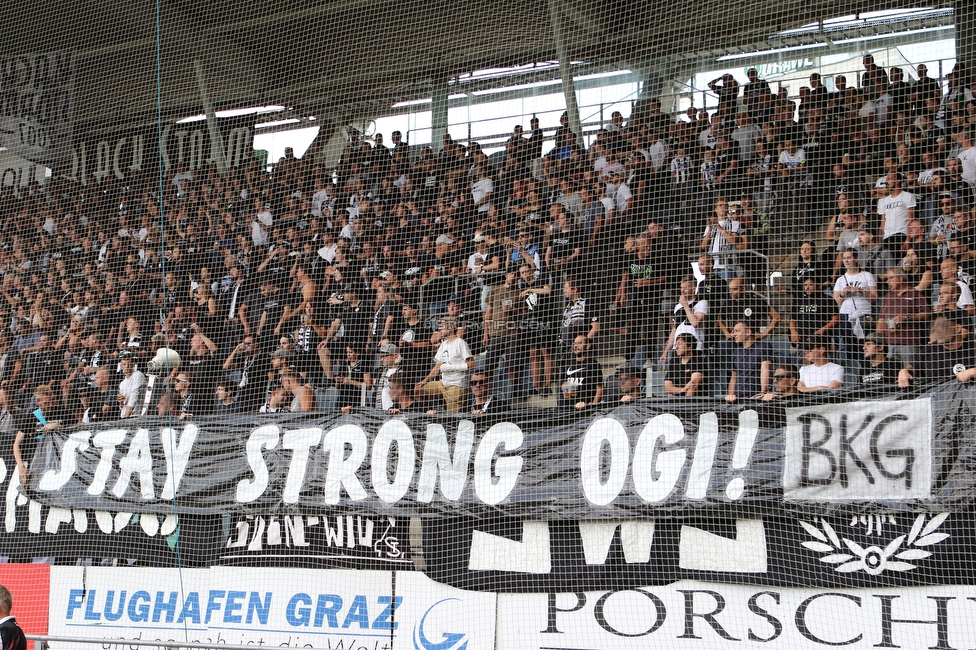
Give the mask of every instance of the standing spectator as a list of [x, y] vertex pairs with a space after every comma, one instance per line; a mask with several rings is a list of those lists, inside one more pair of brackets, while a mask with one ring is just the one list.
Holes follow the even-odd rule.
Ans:
[[506, 371], [513, 390], [513, 399], [518, 399], [523, 395], [517, 380], [517, 372], [522, 365], [518, 360], [517, 348], [520, 317], [523, 305], [516, 287], [516, 273], [514, 269], [506, 271], [504, 284], [491, 287], [488, 295], [487, 306], [483, 318], [484, 328], [483, 341], [486, 351], [484, 373], [493, 382], [498, 362], [504, 357]]
[[592, 302], [588, 303], [586, 298], [582, 297], [579, 282], [574, 278], [569, 278], [563, 284], [563, 293], [568, 305], [564, 309], [559, 341], [567, 358], [577, 336], [582, 334], [592, 343], [596, 338], [600, 330], [600, 321]]
[[957, 261], [952, 257], [947, 257], [940, 265], [940, 273], [941, 281], [939, 285], [939, 289], [943, 283], [955, 283], [959, 290], [959, 295], [956, 301], [956, 306], [961, 309], [965, 310], [970, 316], [976, 315], [976, 304], [968, 283], [960, 277], [960, 270]]
[[362, 350], [351, 344], [346, 346], [346, 363], [339, 367], [335, 377], [335, 383], [339, 390], [337, 405], [343, 413], [347, 414], [351, 413], [352, 409], [361, 405], [363, 395], [371, 389], [373, 383], [371, 374], [362, 360]]
[[915, 354], [924, 343], [931, 311], [924, 295], [911, 287], [905, 280], [905, 271], [900, 267], [894, 266], [888, 269], [886, 276], [889, 290], [882, 300], [877, 321], [877, 333], [885, 339], [888, 357], [903, 366], [914, 365]]
[[747, 292], [744, 281], [740, 278], [734, 278], [729, 284], [729, 293], [730, 299], [725, 303], [725, 307], [718, 320], [719, 329], [727, 341], [735, 341], [735, 336], [731, 328], [738, 320], [746, 320], [750, 322], [755, 340], [762, 341], [772, 334], [781, 320], [778, 310], [753, 292]]
[[524, 305], [520, 322], [518, 340], [522, 350], [528, 349], [532, 386], [529, 394], [536, 395], [548, 393], [553, 377], [552, 351], [556, 350], [555, 322], [552, 308], [551, 287], [537, 278], [530, 265], [524, 264], [519, 267], [520, 280], [516, 286], [519, 291], [519, 297]]
[[735, 323], [732, 332], [736, 347], [733, 353], [732, 371], [726, 394], [726, 401], [732, 403], [742, 399], [764, 394], [768, 391], [770, 368], [772, 364], [772, 348], [768, 341], [756, 341], [752, 327], [748, 321], [740, 320]]
[[667, 357], [672, 348], [677, 350], [677, 339], [684, 334], [689, 334], [694, 338], [693, 345], [697, 351], [705, 350], [705, 326], [710, 306], [707, 300], [695, 300], [695, 280], [693, 276], [684, 276], [681, 281], [678, 303], [674, 308], [671, 321], [671, 330], [663, 352], [659, 360], [662, 364], [667, 361]]
[[261, 199], [255, 199], [254, 205], [255, 209], [255, 213], [249, 217], [251, 237], [255, 248], [262, 248], [268, 245], [269, 241], [269, 236], [273, 223], [273, 218], [272, 214], [267, 208], [265, 202]]
[[292, 354], [289, 350], [277, 350], [271, 361], [252, 336], [246, 336], [241, 343], [236, 346], [223, 362], [222, 370], [234, 379], [234, 392], [237, 396], [235, 403], [238, 409], [244, 412], [253, 412], [265, 401], [265, 378], [270, 367], [284, 366], [284, 359], [290, 358]]
[[[475, 367], [475, 361], [466, 342], [457, 335], [457, 320], [451, 316], [446, 316], [440, 319], [439, 329], [441, 334], [441, 342], [434, 356], [434, 364], [430, 371], [416, 386], [417, 391], [429, 397], [439, 396], [444, 400], [447, 411], [456, 413], [460, 410], [469, 389], [469, 372]], [[431, 381], [439, 375], [441, 379], [437, 381]]]
[[0, 643], [4, 650], [27, 650], [27, 643], [25, 635], [19, 626], [16, 620], [11, 614], [13, 602], [13, 598], [9, 590], [5, 586], [0, 586]]
[[578, 410], [582, 410], [601, 401], [604, 390], [602, 369], [596, 361], [589, 358], [590, 340], [584, 335], [580, 334], [574, 338], [572, 346], [573, 358], [566, 367], [561, 385], [561, 389], [557, 402], [560, 407], [572, 407]]
[[184, 420], [194, 415], [195, 406], [194, 402], [195, 394], [192, 390], [192, 382], [188, 372], [180, 371], [174, 377], [171, 385], [165, 385], [166, 390], [163, 394], [157, 406], [159, 415], [165, 417], [175, 417], [180, 420]]
[[902, 190], [903, 175], [898, 172], [892, 172], [887, 175], [887, 183], [888, 195], [879, 200], [877, 209], [881, 222], [881, 229], [884, 246], [894, 255], [900, 254], [901, 247], [907, 238], [908, 224], [914, 217], [914, 212], [916, 205], [916, 199], [914, 194]]
[[812, 337], [826, 336], [840, 321], [840, 317], [837, 312], [837, 306], [821, 290], [814, 278], [809, 277], [804, 279], [802, 293], [794, 300], [793, 313], [789, 323], [791, 343], [796, 346], [800, 346], [802, 342]]
[[867, 225], [863, 225], [858, 234], [858, 263], [860, 268], [869, 272], [877, 278], [882, 277], [890, 267], [894, 265], [894, 253], [884, 246], [877, 242], [874, 230]]
[[877, 287], [875, 277], [870, 272], [860, 270], [855, 251], [846, 251], [843, 255], [843, 262], [846, 272], [836, 280], [833, 291], [834, 300], [839, 307], [840, 321], [839, 334], [847, 350], [852, 351], [859, 347], [858, 340], [862, 339], [866, 333], [862, 319], [872, 314], [872, 306], [877, 300]]
[[720, 197], [715, 200], [713, 214], [708, 217], [706, 228], [702, 236], [700, 247], [702, 251], [711, 253], [713, 260], [713, 268], [715, 273], [726, 280], [731, 280], [735, 275], [734, 257], [730, 253], [735, 250], [740, 240], [741, 223], [736, 219], [732, 219], [728, 214], [728, 202], [726, 198]]
[[120, 418], [124, 419], [141, 414], [137, 408], [143, 396], [147, 382], [146, 376], [140, 371], [135, 369], [135, 359], [131, 352], [124, 351], [119, 354], [119, 363], [123, 376], [118, 388], [119, 392], [117, 400], [120, 408]]
[[423, 413], [428, 411], [422, 402], [415, 399], [414, 394], [413, 387], [408, 381], [409, 378], [402, 373], [396, 373], [389, 377], [388, 383], [392, 405], [388, 410], [391, 414], [408, 413]]
[[804, 357], [805, 365], [800, 368], [798, 390], [802, 392], [813, 392], [838, 388], [844, 385], [844, 371], [843, 367], [835, 363], [830, 362], [827, 351], [828, 345], [826, 338], [822, 337], [812, 337], [805, 341], [805, 353]]
[[13, 445], [13, 454], [17, 467], [19, 480], [22, 485], [27, 485], [29, 464], [32, 460], [39, 440], [43, 432], [60, 428], [71, 423], [66, 413], [58, 407], [56, 395], [49, 385], [40, 385], [34, 391], [34, 404], [38, 408], [33, 411], [29, 407], [19, 414], [15, 421], [16, 435]]

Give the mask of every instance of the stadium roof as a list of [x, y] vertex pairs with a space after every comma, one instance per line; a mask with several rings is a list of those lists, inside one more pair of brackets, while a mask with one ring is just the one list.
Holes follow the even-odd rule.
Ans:
[[[227, 0], [162, 0], [160, 4], [161, 98], [165, 120], [200, 113], [201, 99], [193, 61], [203, 62], [210, 97], [216, 110], [277, 103], [298, 113], [340, 123], [380, 112], [395, 102], [428, 93], [434, 82], [480, 69], [515, 66], [557, 58], [548, 2], [537, 0], [493, 0], [490, 4], [449, 1], [341, 0], [315, 3], [304, 0], [235, 1]], [[699, 0], [695, 2], [666, 2], [639, 0], [554, 0], [562, 10], [566, 44], [570, 59], [596, 65], [618, 65], [665, 74], [688, 60], [682, 54], [750, 43], [784, 30], [801, 27], [824, 17], [897, 8], [902, 4], [878, 1], [822, 0], [771, 2], [752, 0]], [[0, 22], [0, 56], [66, 49], [76, 51], [75, 132], [96, 133], [155, 122], [157, 106], [157, 3], [144, 0], [40, 0]]]

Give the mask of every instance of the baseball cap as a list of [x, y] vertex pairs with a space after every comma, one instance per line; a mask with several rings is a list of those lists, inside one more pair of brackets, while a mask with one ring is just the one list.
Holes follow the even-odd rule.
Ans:
[[486, 241], [486, 238], [484, 234], [480, 232], [477, 232], [472, 240], [476, 243], [480, 243]]
[[289, 358], [292, 356], [292, 352], [283, 348], [278, 348], [271, 354], [271, 358]]
[[384, 355], [392, 355], [400, 353], [398, 346], [391, 343], [387, 343], [379, 347], [379, 352]]
[[864, 338], [864, 342], [872, 342], [878, 345], [884, 345], [885, 343], [884, 338], [880, 335], [874, 332], [867, 334]]
[[454, 241], [449, 235], [443, 234], [437, 237], [434, 244], [447, 244], [449, 245], [454, 243]]

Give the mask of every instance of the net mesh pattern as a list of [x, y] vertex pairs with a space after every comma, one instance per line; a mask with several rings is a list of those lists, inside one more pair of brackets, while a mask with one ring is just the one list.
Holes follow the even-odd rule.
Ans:
[[[734, 647], [741, 637], [799, 648], [826, 642], [960, 648], [975, 619], [963, 611], [971, 545], [968, 487], [969, 383], [975, 376], [976, 114], [972, 9], [961, 3], [919, 8], [884, 3], [704, 2], [693, 5], [616, 1], [259, 3], [172, 1], [42, 3], [0, 25], [0, 425], [5, 503], [0, 579], [14, 591], [14, 612], [32, 633], [324, 647], [674, 647]], [[397, 451], [372, 480], [394, 491], [403, 465], [418, 464], [403, 493], [357, 491], [331, 473], [356, 454], [357, 437], [328, 448], [330, 432], [356, 429]], [[524, 450], [533, 497], [485, 497], [514, 470], [503, 445]], [[472, 422], [471, 480], [452, 497], [449, 472]], [[927, 435], [886, 446], [877, 421], [887, 416]], [[614, 453], [633, 461], [615, 494], [597, 501], [616, 484]], [[486, 439], [498, 444], [481, 476], [477, 457]], [[425, 502], [422, 473], [432, 462], [439, 473]], [[377, 458], [375, 445], [356, 470], [368, 478]], [[447, 460], [430, 452], [446, 426]], [[671, 492], [657, 493], [680, 452]], [[871, 622], [848, 605], [871, 601]], [[790, 470], [790, 454], [805, 454], [803, 469]], [[424, 589], [440, 596], [417, 611]], [[899, 497], [871, 487], [903, 486]]]

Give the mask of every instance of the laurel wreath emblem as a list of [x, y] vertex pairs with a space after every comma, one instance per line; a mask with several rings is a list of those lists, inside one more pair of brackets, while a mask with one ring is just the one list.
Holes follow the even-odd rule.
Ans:
[[[885, 571], [909, 571], [918, 567], [913, 562], [930, 557], [932, 553], [919, 547], [929, 547], [939, 543], [950, 537], [948, 533], [936, 532], [951, 513], [940, 513], [926, 522], [926, 514], [920, 514], [915, 520], [909, 533], [891, 540], [884, 548], [874, 545], [865, 547], [850, 539], [839, 536], [832, 526], [824, 519], [820, 519], [820, 528], [816, 524], [800, 521], [801, 526], [815, 539], [802, 542], [802, 546], [819, 553], [827, 553], [818, 560], [835, 566], [837, 573], [849, 573], [863, 571], [870, 575], [878, 575]], [[877, 532], [881, 532], [882, 516], [877, 518]], [[869, 522], [867, 535], [871, 534], [872, 526]], [[851, 525], [857, 525], [856, 516]], [[893, 516], [890, 521], [894, 523]]]

